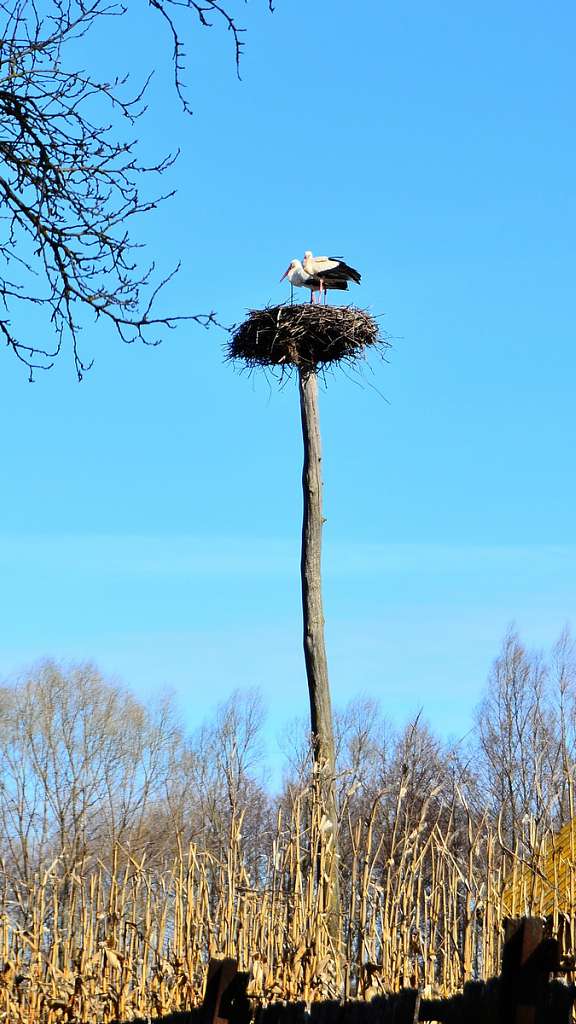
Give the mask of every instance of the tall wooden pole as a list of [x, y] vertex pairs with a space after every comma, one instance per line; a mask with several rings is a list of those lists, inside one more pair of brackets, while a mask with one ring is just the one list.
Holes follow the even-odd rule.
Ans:
[[303, 490], [303, 512], [301, 566], [304, 653], [309, 694], [314, 761], [325, 831], [333, 839], [326, 847], [323, 877], [320, 883], [323, 887], [330, 934], [337, 953], [340, 945], [340, 904], [338, 878], [337, 822], [335, 786], [335, 750], [332, 713], [324, 635], [324, 619], [321, 586], [321, 548], [323, 519], [322, 510], [321, 443], [318, 404], [317, 372], [298, 369], [304, 456], [302, 480]]

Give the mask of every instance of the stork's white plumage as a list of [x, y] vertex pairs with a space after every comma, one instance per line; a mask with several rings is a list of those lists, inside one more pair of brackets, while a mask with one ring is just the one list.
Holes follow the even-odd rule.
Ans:
[[312, 252], [308, 250], [304, 253], [303, 268], [306, 273], [319, 280], [321, 294], [329, 288], [347, 289], [349, 280], [360, 285], [361, 274], [356, 270], [345, 263], [341, 257], [319, 256], [314, 257]]
[[[314, 296], [316, 292], [321, 291], [321, 283], [320, 279], [307, 273], [304, 269], [301, 261], [297, 259], [293, 259], [285, 272], [280, 279], [282, 281], [287, 277], [292, 287], [306, 287], [310, 289], [310, 301], [314, 302]], [[339, 284], [333, 287], [341, 287]]]
[[314, 274], [336, 269], [342, 262], [340, 258], [323, 256], [314, 257], [312, 251], [305, 251], [302, 263], [305, 268], [307, 273]]
[[297, 287], [303, 287], [307, 286], [312, 288], [312, 284], [309, 284], [310, 276], [307, 272], [305, 272], [301, 261], [297, 259], [293, 259], [280, 279], [282, 281], [287, 278], [292, 286]]
[[[327, 289], [342, 290], [348, 290], [348, 280], [360, 281], [360, 274], [346, 265], [343, 261], [327, 257], [318, 257], [314, 260], [311, 252], [306, 251], [304, 264], [299, 259], [293, 259], [280, 280], [288, 279], [293, 287], [306, 287], [310, 289], [311, 295], [310, 301], [314, 302], [315, 292], [326, 293]], [[321, 265], [321, 270], [313, 269], [310, 260]], [[305, 265], [308, 259], [308, 267]]]

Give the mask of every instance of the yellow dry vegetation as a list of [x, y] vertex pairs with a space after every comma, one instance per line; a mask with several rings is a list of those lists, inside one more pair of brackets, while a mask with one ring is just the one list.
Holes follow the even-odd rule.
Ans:
[[402, 788], [385, 831], [379, 826], [378, 801], [362, 817], [342, 819], [340, 841], [346, 849], [346, 866], [342, 874], [342, 940], [337, 950], [330, 933], [324, 881], [333, 836], [306, 793], [295, 800], [289, 813], [279, 812], [268, 863], [260, 865], [256, 876], [243, 843], [241, 819], [233, 824], [225, 857], [218, 859], [192, 844], [162, 870], [147, 866], [145, 850], [137, 857], [118, 846], [108, 861], [81, 865], [64, 879], [57, 861], [37, 877], [29, 891], [16, 891], [7, 871], [0, 866], [0, 1024], [78, 1024], [152, 1018], [193, 1007], [202, 1000], [209, 957], [234, 956], [251, 976], [249, 995], [257, 1001], [330, 999], [340, 995], [363, 998], [413, 985], [432, 995], [448, 995], [459, 990], [468, 979], [499, 974], [505, 915], [571, 912], [574, 907], [574, 833], [571, 828], [533, 843], [530, 861], [504, 846], [495, 827], [471, 814], [465, 804], [449, 812], [427, 799], [415, 819]]
[[517, 849], [511, 860], [511, 866], [503, 892], [503, 910], [506, 915], [512, 917], [527, 915], [552, 917], [556, 923], [560, 915], [572, 918], [576, 912], [576, 820], [571, 820], [557, 833], [549, 832], [540, 836], [534, 836], [529, 848], [530, 853], [522, 855]]

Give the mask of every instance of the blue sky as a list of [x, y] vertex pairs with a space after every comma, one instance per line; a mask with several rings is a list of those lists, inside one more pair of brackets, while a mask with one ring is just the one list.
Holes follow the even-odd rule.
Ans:
[[[192, 119], [182, 115], [170, 87], [170, 44], [152, 10], [137, 11], [85, 59], [97, 60], [104, 77], [124, 68], [130, 52], [135, 78], [156, 66], [148, 116], [138, 127], [146, 155], [182, 148], [171, 178], [179, 195], [140, 226], [152, 256], [165, 267], [181, 257], [183, 267], [166, 300], [175, 312], [217, 310], [223, 323], [238, 322], [248, 309], [288, 297], [278, 277], [303, 250], [341, 254], [364, 275], [352, 298], [379, 316], [393, 343], [387, 363], [372, 358], [358, 375], [330, 377], [321, 395], [326, 504], [325, 593], [329, 663], [336, 704], [360, 692], [374, 694], [397, 723], [420, 707], [441, 735], [464, 735], [504, 632], [513, 620], [530, 646], [547, 646], [576, 615], [576, 486], [571, 464], [576, 441], [573, 282], [576, 233], [573, 46], [576, 12], [566, 1], [546, 11], [541, 3], [331, 3], [278, 0], [273, 16], [256, 0], [235, 10], [248, 29], [241, 81], [236, 80], [229, 35], [190, 28], [187, 38]], [[270, 712], [270, 750], [282, 721], [308, 710], [301, 652], [298, 565], [301, 448], [296, 387], [238, 374], [221, 360], [225, 334], [184, 325], [159, 348], [125, 347], [99, 330], [86, 330], [82, 344], [96, 365], [80, 385], [69, 357], [33, 385], [7, 351], [2, 354], [3, 501], [0, 507], [0, 673], [13, 673], [42, 656], [92, 660], [145, 696], [172, 687], [191, 726], [238, 686], [260, 686]]]

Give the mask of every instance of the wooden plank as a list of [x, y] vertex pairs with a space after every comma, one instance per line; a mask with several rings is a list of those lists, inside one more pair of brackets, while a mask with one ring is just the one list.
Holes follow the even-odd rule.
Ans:
[[394, 1006], [392, 1014], [392, 1020], [393, 1024], [416, 1024], [419, 1020], [420, 998], [420, 993], [414, 989], [403, 989], [398, 994], [394, 1001]]
[[543, 1004], [546, 988], [550, 977], [550, 973], [558, 959], [558, 946], [553, 940], [545, 938], [544, 922], [538, 918], [526, 918], [506, 922], [505, 943], [502, 960], [500, 1024], [536, 1024], [539, 1006]]
[[237, 960], [230, 958], [223, 959], [211, 959], [208, 966], [207, 978], [204, 998], [202, 1006], [202, 1014], [205, 1024], [227, 1024], [229, 1017], [220, 1015], [220, 1008], [224, 994], [237, 975]]
[[415, 998], [414, 1003], [413, 1012], [413, 1016], [411, 1024], [418, 1024], [420, 1013], [421, 993], [418, 991]]

